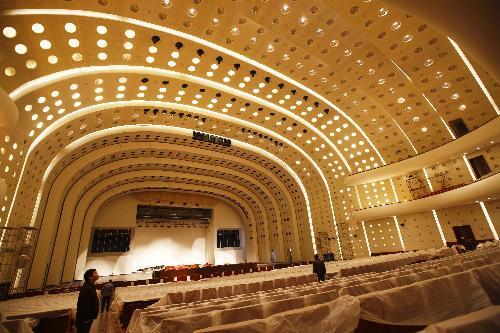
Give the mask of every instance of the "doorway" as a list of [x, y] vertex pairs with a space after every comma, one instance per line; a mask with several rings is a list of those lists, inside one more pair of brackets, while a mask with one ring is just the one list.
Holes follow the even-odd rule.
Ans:
[[467, 247], [467, 242], [465, 242], [469, 239], [471, 239], [475, 242], [477, 241], [476, 240], [471, 227], [470, 225], [463, 225], [459, 226], [453, 226], [453, 230], [458, 243]]

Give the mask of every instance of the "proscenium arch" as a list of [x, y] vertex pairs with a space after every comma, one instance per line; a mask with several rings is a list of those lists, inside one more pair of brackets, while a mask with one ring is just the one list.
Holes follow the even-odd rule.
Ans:
[[[144, 149], [153, 149], [160, 152], [169, 151], [175, 152], [181, 150], [186, 153], [198, 156], [205, 156], [205, 151], [200, 148], [193, 147], [161, 142], [144, 142], [132, 142], [112, 144], [96, 149], [80, 157], [64, 167], [64, 170], [58, 172], [67, 179], [72, 179], [76, 174], [81, 174], [81, 170], [85, 170], [85, 167], [80, 168], [74, 164], [81, 159], [85, 159], [87, 164], [91, 164], [95, 161], [116, 152], [116, 146], [118, 145], [121, 151], [127, 152]], [[210, 152], [210, 157], [219, 158], [224, 158], [235, 163], [241, 164], [253, 169], [269, 178], [272, 182], [278, 186], [281, 191], [287, 198], [288, 205], [292, 208], [292, 212], [293, 220], [296, 220], [294, 204], [292, 199], [286, 187], [275, 175], [259, 165], [245, 159], [217, 152]], [[146, 158], [142, 157], [142, 161], [150, 161], [168, 161], [173, 159], [165, 157], [150, 157]], [[214, 170], [224, 170], [228, 173], [234, 172], [239, 174], [239, 171], [224, 167], [213, 165], [209, 166]], [[61, 182], [61, 186], [51, 186], [56, 188], [53, 190], [63, 192], [63, 185]], [[52, 197], [53, 192], [51, 191], [49, 199], [43, 199], [50, 201], [57, 199]], [[133, 157], [127, 157], [126, 160], [132, 161]], [[51, 214], [44, 212], [45, 218]], [[65, 176], [64, 173], [72, 173]], [[123, 161], [124, 159], [120, 159], [117, 161]], [[39, 224], [38, 219], [35, 224]], [[256, 178], [259, 183], [262, 182]], [[51, 206], [46, 209], [51, 209]], [[56, 210], [56, 207], [51, 210]]]
[[[49, 284], [56, 284], [61, 282], [62, 269], [61, 262], [64, 262], [64, 257], [67, 253], [69, 245], [75, 243], [68, 241], [71, 238], [70, 233], [74, 232], [71, 227], [79, 220], [75, 217], [87, 209], [86, 200], [95, 200], [100, 194], [122, 182], [130, 182], [135, 183], [144, 181], [141, 178], [163, 179], [165, 188], [173, 188], [172, 184], [179, 184], [183, 183], [197, 185], [199, 181], [215, 189], [227, 188], [227, 191], [239, 197], [238, 202], [245, 201], [249, 199], [256, 203], [256, 207], [252, 207], [255, 211], [254, 215], [261, 214], [264, 221], [269, 221], [269, 212], [265, 207], [264, 203], [250, 191], [240, 185], [232, 183], [225, 179], [180, 172], [153, 170], [136, 170], [134, 171], [126, 171], [122, 173], [111, 176], [102, 181], [95, 184], [72, 202], [65, 203], [66, 209], [66, 213], [61, 218], [59, 225], [64, 227], [59, 236], [60, 241], [55, 244], [59, 252], [59, 255], [54, 254], [48, 258], [50, 267], [47, 282]], [[43, 261], [45, 251], [38, 251], [42, 249], [37, 247], [37, 256], [34, 261], [34, 265], [41, 266], [39, 261]], [[269, 235], [265, 233], [265, 245], [262, 250], [269, 248]], [[268, 251], [260, 253], [260, 256], [266, 255]], [[242, 196], [236, 195], [238, 191]], [[247, 225], [245, 228], [248, 231]], [[264, 229], [268, 232], [267, 228]]]
[[[125, 184], [114, 187], [108, 190], [92, 201], [81, 217], [77, 217], [81, 223], [80, 228], [81, 237], [79, 246], [74, 248], [70, 248], [71, 253], [68, 253], [68, 257], [67, 264], [64, 270], [63, 280], [70, 281], [82, 275], [84, 271], [84, 267], [87, 254], [87, 245], [90, 240], [90, 233], [95, 214], [101, 205], [112, 197], [124, 193], [139, 191], [154, 190], [163, 190], [171, 192], [173, 191], [163, 189], [164, 183], [156, 181], [150, 181], [137, 184]], [[177, 188], [174, 189], [174, 192], [192, 193], [205, 195], [220, 199], [231, 204], [231, 194], [218, 189], [217, 191], [204, 186], [195, 186], [191, 184], [177, 184]], [[256, 221], [252, 211], [249, 209], [249, 215], [247, 219], [254, 223]], [[243, 208], [250, 209], [245, 202], [241, 202]], [[238, 209], [241, 211], [241, 207]]]
[[[69, 153], [69, 151], [66, 152]], [[143, 129], [145, 130], [144, 127]], [[119, 130], [118, 132], [120, 132]], [[148, 132], [149, 132], [149, 131], [148, 130]]]
[[[209, 155], [204, 155], [204, 151], [199, 148], [192, 147], [160, 142], [129, 142], [109, 145], [94, 150], [73, 160], [70, 164], [66, 165], [62, 171], [57, 171], [58, 175], [57, 179], [51, 184], [50, 193], [43, 196], [43, 202], [65, 202], [68, 191], [62, 178], [66, 180], [71, 179], [73, 183], [71, 186], [79, 182], [90, 172], [82, 173], [87, 168], [89, 164], [94, 164], [94, 162], [117, 152], [115, 145], [119, 145], [121, 151], [126, 152], [135, 151], [147, 148], [163, 152], [167, 151], [170, 152], [182, 151], [197, 156], [208, 156], [218, 158], [225, 158], [232, 162], [241, 164], [253, 169], [266, 177], [262, 180], [233, 169], [211, 164], [208, 166], [198, 162], [189, 162], [189, 167], [196, 167], [208, 169], [216, 171], [222, 171], [228, 174], [232, 174], [241, 178], [245, 178], [258, 186], [262, 187], [264, 192], [273, 202], [273, 206], [277, 213], [282, 214], [282, 208], [277, 202], [276, 193], [268, 190], [265, 184], [267, 179], [278, 187], [278, 194], [285, 194], [285, 200], [290, 208], [290, 212], [283, 211], [283, 214], [291, 216], [292, 228], [294, 230], [295, 242], [300, 246], [298, 238], [296, 211], [295, 205], [287, 189], [281, 181], [273, 174], [259, 165], [247, 160], [233, 156], [213, 152]], [[156, 164], [161, 165], [166, 163], [173, 164], [177, 161], [179, 165], [186, 161], [165, 157], [154, 156], [148, 157], [144, 157], [140, 156], [121, 158], [98, 166], [95, 170], [121, 168], [127, 165], [138, 165], [139, 161], [145, 164]], [[40, 207], [45, 207], [43, 213], [43, 219], [49, 221], [58, 220], [61, 213], [59, 207], [48, 206], [42, 203]], [[80, 160], [85, 160], [86, 165], [80, 166]], [[41, 215], [35, 224], [40, 225]], [[92, 182], [92, 178], [87, 177], [85, 181]], [[278, 228], [281, 230], [281, 223]]]
[[[238, 202], [238, 198], [231, 193], [213, 189], [203, 186], [196, 187], [190, 184], [177, 184], [177, 187], [173, 189], [165, 189], [163, 182], [155, 181], [147, 181], [147, 182], [123, 184], [109, 189], [98, 197], [89, 202], [88, 208], [75, 218], [79, 222], [75, 227], [75, 231], [77, 239], [77, 246], [69, 248], [64, 264], [63, 271], [62, 281], [72, 281], [76, 279], [80, 279], [84, 271], [85, 264], [92, 225], [96, 213], [103, 204], [113, 198], [124, 194], [154, 190], [154, 191], [192, 193], [216, 198], [229, 204], [239, 212], [242, 220], [250, 223], [255, 224], [256, 220], [250, 207], [244, 201]], [[254, 246], [252, 257], [246, 258], [249, 260], [257, 260], [257, 250]], [[247, 212], [248, 216], [244, 216]]]
[[[64, 214], [62, 210], [65, 209], [66, 200], [71, 200], [75, 196], [82, 196], [76, 192], [71, 198], [69, 194], [77, 184], [85, 183], [92, 184], [98, 179], [102, 179], [104, 175], [109, 176], [110, 171], [117, 170], [119, 171], [112, 174], [118, 174], [122, 172], [131, 171], [129, 166], [134, 166], [147, 165], [141, 169], [145, 171], [158, 169], [161, 170], [165, 167], [171, 167], [176, 165], [180, 165], [186, 161], [165, 157], [147, 157], [137, 156], [116, 160], [99, 166], [87, 173], [82, 175], [70, 185], [69, 189], [63, 189], [65, 181], [77, 173], [74, 167], [66, 168], [60, 173], [51, 188], [50, 192], [47, 196], [46, 202], [63, 202], [64, 206], [52, 207], [47, 205], [43, 215], [41, 224], [38, 220], [35, 225], [43, 225], [52, 221], [58, 221]], [[253, 185], [249, 189], [253, 191], [255, 186], [260, 189], [256, 191], [262, 191], [267, 198], [264, 202], [269, 202], [276, 213], [275, 213], [277, 221], [281, 223], [283, 218], [282, 213], [285, 213], [280, 206], [276, 197], [276, 193], [271, 193], [260, 179], [254, 178], [240, 171], [214, 165], [208, 165], [201, 162], [189, 162], [190, 172], [194, 168], [198, 169], [195, 173], [213, 171], [221, 171], [228, 176], [236, 177], [247, 180]], [[76, 163], [82, 160], [86, 160], [88, 164], [96, 160], [86, 154], [74, 162]], [[101, 154], [95, 159], [99, 159], [106, 155]], [[295, 223], [295, 213], [292, 217], [292, 222]], [[127, 148], [122, 146], [122, 150], [129, 151]], [[281, 230], [281, 224], [278, 224], [278, 229]], [[283, 251], [279, 251], [281, 256]], [[70, 174], [73, 169], [75, 172]], [[290, 206], [294, 203], [288, 203]], [[140, 168], [132, 168], [135, 170]]]
[[[181, 128], [164, 125], [154, 125], [148, 124], [142, 125], [129, 125], [113, 127], [88, 134], [83, 137], [76, 140], [62, 150], [52, 161], [44, 174], [41, 186], [37, 196], [35, 207], [31, 221], [36, 221], [37, 214], [39, 207], [41, 196], [44, 190], [45, 183], [56, 164], [61, 159], [70, 152], [76, 149], [80, 145], [100, 137], [115, 133], [140, 132], [163, 132], [168, 131], [169, 133], [187, 136], [192, 135], [192, 130], [185, 128]], [[314, 252], [316, 250], [313, 227], [308, 194], [298, 175], [282, 160], [262, 149], [237, 140], [233, 140], [233, 145], [242, 149], [254, 152], [279, 164], [285, 170], [289, 173], [299, 186], [305, 199], [313, 247]], [[25, 165], [27, 160], [26, 158]]]

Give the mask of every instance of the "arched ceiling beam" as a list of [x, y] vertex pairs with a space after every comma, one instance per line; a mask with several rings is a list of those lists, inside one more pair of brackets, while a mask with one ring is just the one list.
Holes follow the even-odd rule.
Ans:
[[[297, 121], [323, 139], [340, 157], [348, 171], [351, 172], [351, 169], [342, 153], [330, 139], [320, 130], [291, 111], [248, 93], [214, 81], [199, 77], [166, 69], [160, 68], [140, 66], [118, 65], [109, 65], [107, 66], [95, 66], [75, 68], [51, 74], [31, 81], [24, 84], [12, 92], [10, 95], [12, 99], [16, 100], [29, 93], [55, 83], [76, 77], [95, 74], [117, 73], [138, 74], [146, 74], [160, 76], [166, 78], [172, 78], [198, 84], [212, 88], [250, 101], [281, 113]], [[205, 110], [211, 113], [215, 113], [221, 117], [228, 116], [217, 112]], [[239, 119], [238, 120], [249, 124], [243, 126], [257, 125], [249, 122]], [[156, 103], [165, 103], [156, 101]]]
[[[56, 158], [54, 158], [45, 173], [42, 182], [37, 198], [31, 221], [35, 222], [41, 195], [43, 192], [45, 184], [53, 168], [58, 162], [61, 159], [71, 151], [75, 149], [80, 145], [100, 137], [108, 135], [112, 133], [120, 133], [138, 131], [152, 132], [157, 131], [161, 132], [165, 131], [176, 134], [186, 136], [191, 135], [192, 131], [188, 129], [169, 126], [145, 124], [143, 125], [133, 125], [121, 126], [103, 130], [91, 133], [75, 141], [61, 151]], [[314, 235], [314, 231], [312, 223], [311, 214], [307, 192], [298, 175], [284, 162], [268, 152], [259, 148], [233, 139], [233, 145], [244, 149], [255, 152], [277, 163], [287, 171], [298, 184], [306, 200], [306, 204], [313, 246], [315, 250]], [[27, 160], [33, 149], [31, 148], [36, 147], [35, 142], [30, 146], [30, 150], [23, 166], [23, 173], [25, 168]], [[9, 214], [9, 218], [13, 206], [22, 177], [19, 180]], [[333, 206], [330, 198], [331, 211], [333, 216]], [[44, 136], [42, 133], [39, 137]], [[329, 190], [327, 185], [328, 194]], [[50, 127], [45, 130], [49, 130]]]
[[267, 66], [245, 56], [216, 44], [195, 36], [162, 26], [127, 17], [104, 13], [79, 10], [55, 9], [16, 9], [4, 11], [2, 14], [6, 16], [33, 15], [51, 15], [74, 16], [86, 17], [123, 22], [162, 32], [189, 40], [196, 43], [200, 44], [231, 56], [267, 72], [291, 84], [296, 86], [314, 96], [334, 109], [349, 121], [363, 136], [370, 145], [384, 165], [385, 161], [382, 156], [366, 134], [358, 124], [337, 106], [329, 100], [310, 88]]

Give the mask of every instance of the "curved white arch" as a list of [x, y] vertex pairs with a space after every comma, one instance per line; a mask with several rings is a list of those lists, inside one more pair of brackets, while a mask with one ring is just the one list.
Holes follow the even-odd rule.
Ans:
[[[63, 280], [69, 281], [74, 280], [74, 276], [83, 276], [86, 254], [85, 244], [88, 244], [90, 237], [90, 227], [93, 220], [93, 216], [99, 207], [104, 202], [110, 197], [118, 193], [123, 192], [123, 189], [128, 189], [132, 186], [138, 186], [135, 184], [124, 184], [117, 187], [114, 187], [103, 193], [100, 197], [95, 199], [83, 214], [83, 218], [78, 218], [81, 222], [83, 231], [81, 235], [82, 239], [79, 248], [68, 248], [69, 256], [75, 263], [64, 266]], [[218, 196], [213, 193], [206, 193], [202, 195], [214, 197], [229, 203], [231, 205], [235, 205], [231, 201], [224, 198], [221, 195], [226, 193], [222, 190], [215, 191], [219, 194]], [[149, 181], [147, 182], [143, 182], [139, 185], [146, 187], [163, 186], [159, 181]], [[182, 192], [190, 192], [194, 185], [190, 184], [180, 184], [179, 182], [178, 186], [183, 188]], [[243, 206], [250, 211], [248, 219], [254, 224], [256, 220], [250, 208], [243, 202]], [[257, 246], [254, 246], [253, 253], [256, 261], [258, 257], [258, 251]], [[198, 187], [205, 188], [205, 186], [200, 186]]]
[[[313, 166], [321, 177], [326, 188], [329, 200], [331, 213], [333, 218], [334, 225], [337, 235], [339, 234], [334, 211], [331, 193], [327, 180], [320, 168], [313, 159], [294, 143], [286, 138], [266, 128], [238, 118], [193, 106], [167, 102], [136, 100], [130, 101], [109, 102], [90, 106], [77, 110], [59, 119], [50, 125], [33, 141], [28, 150], [13, 197], [12, 203], [7, 216], [7, 225], [8, 225], [14, 204], [25, 168], [29, 157], [37, 145], [41, 142], [56, 129], [81, 116], [97, 111], [108, 108], [147, 105], [154, 105], [166, 108], [175, 108], [207, 115], [248, 127], [255, 128], [261, 132], [277, 137], [303, 154], [303, 155]], [[262, 149], [256, 147], [245, 143], [248, 147], [252, 147], [261, 152], [265, 152], [266, 156], [272, 156], [271, 160], [277, 157]], [[314, 240], [314, 235], [309, 205], [307, 205], [311, 231], [311, 236]], [[339, 237], [337, 239], [340, 255], [342, 259], [342, 252]], [[152, 128], [158, 125], [145, 124], [143, 125], [133, 125]], [[316, 250], [315, 242], [313, 240], [313, 248]], [[294, 178], [301, 179], [294, 173]], [[287, 165], [287, 170], [291, 168]], [[170, 125], [165, 127], [172, 128]], [[302, 182], [298, 182], [302, 186]], [[280, 160], [282, 163], [287, 164]]]
[[[256, 203], [255, 211], [260, 213], [266, 225], [265, 231], [266, 249], [270, 247], [269, 239], [270, 233], [266, 223], [270, 221], [269, 211], [265, 207], [265, 203], [260, 199], [251, 191], [245, 187], [222, 178], [214, 178], [210, 176], [174, 171], [168, 171], [149, 169], [150, 170], [141, 170], [127, 171], [108, 177], [100, 182], [93, 185], [89, 190], [79, 193], [79, 189], [73, 187], [74, 195], [64, 205], [65, 212], [61, 216], [61, 222], [57, 228], [58, 232], [54, 243], [49, 246], [42, 244], [42, 248], [37, 247], [36, 253], [34, 259], [37, 267], [41, 267], [40, 262], [43, 262], [45, 255], [49, 254], [49, 270], [47, 276], [47, 282], [50, 284], [59, 284], [62, 272], [62, 268], [61, 264], [64, 260], [65, 255], [68, 250], [66, 246], [71, 234], [71, 230], [69, 221], [74, 221], [79, 207], [84, 210], [86, 208], [79, 206], [83, 203], [79, 200], [87, 197], [94, 200], [100, 196], [101, 192], [108, 192], [108, 186], [115, 187], [121, 181], [130, 179], [130, 183], [138, 183], [137, 178], [141, 176], [147, 171], [147, 176], [154, 177], [158, 180], [162, 178], [172, 178], [163, 183], [166, 188], [172, 188], [172, 184], [186, 184], [199, 185], [190, 183], [189, 180], [194, 179], [210, 181], [214, 184], [224, 184], [232, 187], [245, 196], [255, 201]], [[238, 197], [240, 196], [229, 189], [228, 193], [232, 193]], [[240, 200], [245, 202], [243, 195]]]
[[[119, 133], [138, 132], [142, 131], [147, 132], [162, 132], [167, 131], [174, 134], [188, 136], [192, 135], [192, 130], [190, 129], [164, 125], [137, 124], [135, 125], [126, 125], [114, 127], [90, 133], [72, 142], [61, 150], [53, 159], [47, 168], [43, 176], [37, 197], [31, 220], [31, 225], [36, 221], [41, 199], [47, 179], [55, 166], [62, 159], [80, 146], [98, 138]], [[310, 228], [313, 250], [316, 251], [316, 245], [314, 235], [314, 227], [312, 221], [309, 199], [307, 192], [299, 176], [283, 161], [272, 154], [260, 148], [251, 145], [247, 143], [236, 140], [232, 140], [232, 145], [247, 150], [252, 151], [269, 159], [274, 161], [286, 170], [298, 184], [304, 196], [307, 210], [308, 220]], [[55, 125], [56, 122], [51, 125]], [[340, 250], [340, 241], [339, 248]], [[333, 206], [332, 211], [333, 214]]]
[[[113, 73], [142, 74], [146, 74], [177, 79], [179, 80], [201, 84], [205, 86], [237, 96], [282, 113], [300, 123], [320, 137], [337, 153], [349, 172], [353, 172], [342, 153], [330, 139], [321, 131], [311, 124], [287, 109], [283, 108], [263, 99], [242, 91], [217, 82], [195, 76], [166, 69], [160, 68], [140, 66], [118, 65], [110, 65], [106, 66], [95, 66], [74, 68], [50, 74], [28, 82], [15, 89], [9, 96], [15, 101], [27, 94], [36, 90], [57, 82], [84, 75]], [[217, 114], [224, 115], [222, 114], [217, 112]]]
[[186, 39], [224, 53], [267, 72], [291, 84], [296, 86], [319, 99], [334, 109], [347, 119], [363, 136], [378, 156], [383, 164], [387, 164], [381, 154], [366, 134], [358, 124], [337, 106], [321, 95], [308, 87], [277, 71], [256, 61], [231, 50], [203, 39], [180, 31], [155, 24], [139, 20], [113, 14], [80, 10], [56, 9], [24, 9], [8, 10], [2, 13], [5, 16], [33, 15], [51, 15], [74, 16], [96, 18], [126, 23], [154, 30], [159, 31]]

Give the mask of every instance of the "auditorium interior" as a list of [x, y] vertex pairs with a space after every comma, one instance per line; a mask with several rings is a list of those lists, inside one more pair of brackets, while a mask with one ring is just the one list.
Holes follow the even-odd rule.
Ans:
[[[225, 332], [500, 332], [500, 120], [499, 1], [321, 0], [13, 0], [0, 3], [0, 332], [75, 332], [76, 302], [85, 271], [93, 267], [101, 277], [95, 285], [98, 290], [111, 278], [115, 287], [110, 313], [99, 314], [90, 332]], [[326, 263], [326, 281], [318, 281], [311, 267], [316, 253]]]

